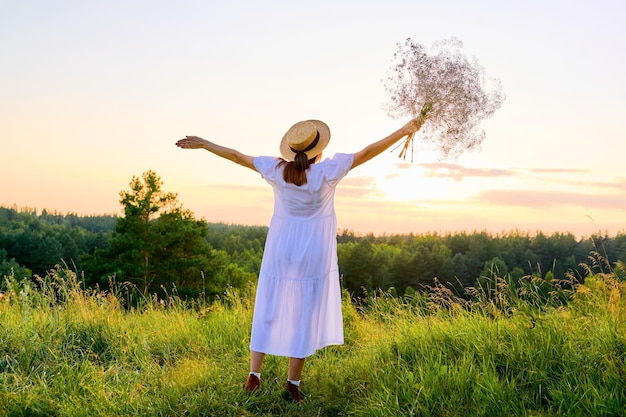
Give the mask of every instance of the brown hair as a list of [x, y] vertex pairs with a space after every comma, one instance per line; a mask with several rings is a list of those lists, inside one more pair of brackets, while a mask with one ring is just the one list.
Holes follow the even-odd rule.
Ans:
[[306, 172], [309, 167], [317, 161], [317, 160], [321, 155], [321, 153], [310, 159], [307, 159], [306, 154], [300, 151], [295, 157], [294, 161], [289, 161], [282, 159], [280, 159], [278, 166], [279, 167], [284, 165], [283, 176], [284, 181], [299, 186], [306, 184], [307, 180]]

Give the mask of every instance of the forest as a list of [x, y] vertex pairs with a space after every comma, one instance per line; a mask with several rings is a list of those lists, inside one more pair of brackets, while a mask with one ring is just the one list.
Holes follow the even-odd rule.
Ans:
[[[132, 180], [130, 190], [120, 192], [124, 216], [102, 215], [83, 216], [26, 208], [0, 207], [0, 276], [13, 276], [19, 279], [37, 279], [62, 266], [76, 272], [85, 286], [105, 289], [112, 285], [127, 285], [140, 294], [175, 294], [184, 297], [217, 297], [229, 288], [243, 288], [256, 279], [262, 257], [267, 228], [263, 226], [232, 225], [196, 219], [192, 213], [179, 205], [175, 194], [163, 191], [161, 178], [151, 170]], [[363, 298], [380, 290], [401, 296], [443, 285], [462, 295], [467, 288], [488, 285], [498, 277], [514, 283], [525, 277], [537, 277], [562, 285], [583, 280], [589, 270], [615, 267], [618, 274], [623, 274], [626, 261], [626, 232], [620, 232], [613, 236], [601, 233], [579, 239], [572, 234], [512, 231], [497, 235], [485, 231], [392, 235], [362, 235], [350, 230], [340, 230], [337, 235], [339, 267], [343, 287], [355, 298]]]

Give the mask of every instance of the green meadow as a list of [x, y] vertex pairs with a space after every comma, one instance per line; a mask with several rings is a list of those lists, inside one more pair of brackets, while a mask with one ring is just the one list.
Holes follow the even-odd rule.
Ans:
[[357, 303], [344, 294], [345, 345], [323, 349], [307, 361], [302, 382], [305, 404], [289, 404], [280, 397], [288, 366], [285, 358], [267, 356], [263, 371], [261, 391], [248, 396], [243, 390], [248, 368], [248, 346], [255, 288], [228, 292], [212, 303], [201, 301], [187, 302], [172, 294], [163, 299], [148, 297], [130, 309], [125, 301], [126, 287], [113, 283], [107, 291], [87, 289], [76, 274], [65, 268], [58, 268], [37, 282], [20, 281], [8, 275], [0, 301], [0, 416], [474, 416], [626, 416], [626, 288], [613, 271], [600, 273], [590, 271], [583, 284], [551, 282], [529, 276], [514, 284], [500, 277], [459, 297], [440, 285], [429, 292], [396, 297], [389, 293], [374, 293]]

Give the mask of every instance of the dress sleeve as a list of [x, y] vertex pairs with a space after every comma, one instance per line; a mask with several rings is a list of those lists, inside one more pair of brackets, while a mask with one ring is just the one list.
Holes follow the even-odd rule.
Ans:
[[264, 156], [257, 156], [259, 157], [254, 157], [253, 162], [255, 167], [260, 174], [265, 179], [270, 182], [274, 182], [276, 177], [277, 168], [278, 160], [276, 157]]
[[349, 154], [337, 153], [332, 158], [325, 161], [326, 162], [324, 168], [325, 175], [328, 181], [332, 183], [335, 183], [342, 179], [349, 171], [351, 169], [354, 159], [354, 154]]

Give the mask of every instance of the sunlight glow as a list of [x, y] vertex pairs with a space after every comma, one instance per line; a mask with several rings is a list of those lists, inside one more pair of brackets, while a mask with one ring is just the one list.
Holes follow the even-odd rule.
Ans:
[[394, 174], [376, 180], [376, 183], [383, 193], [384, 199], [392, 201], [419, 201], [423, 202], [434, 201], [455, 201], [462, 200], [472, 195], [475, 190], [467, 184], [464, 184], [449, 178], [428, 177], [425, 169], [418, 167], [411, 167], [407, 169], [399, 170]]

